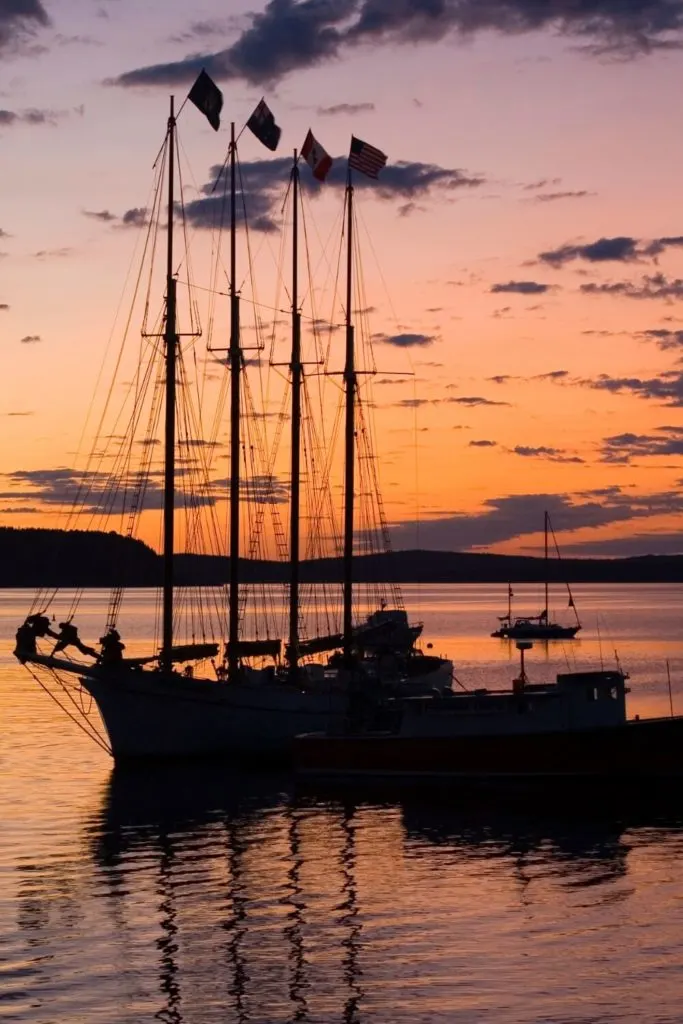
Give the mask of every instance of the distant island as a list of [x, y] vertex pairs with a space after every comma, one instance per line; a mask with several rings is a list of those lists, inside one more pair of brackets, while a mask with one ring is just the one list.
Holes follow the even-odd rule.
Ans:
[[[0, 527], [0, 587], [65, 587], [160, 586], [162, 578], [162, 557], [141, 541], [110, 532]], [[540, 582], [545, 578], [544, 560], [538, 557], [425, 550], [402, 550], [395, 553], [357, 556], [354, 563], [354, 577], [357, 582], [436, 583], [477, 583]], [[581, 558], [551, 559], [548, 564], [550, 582], [578, 583], [599, 582], [650, 583], [683, 581], [683, 555], [649, 555], [615, 559]], [[218, 585], [228, 582], [229, 557], [178, 554], [175, 560], [178, 585]], [[253, 582], [283, 583], [289, 579], [287, 562], [241, 560], [242, 578]], [[342, 559], [326, 558], [302, 562], [300, 575], [305, 582], [336, 582], [342, 579]]]

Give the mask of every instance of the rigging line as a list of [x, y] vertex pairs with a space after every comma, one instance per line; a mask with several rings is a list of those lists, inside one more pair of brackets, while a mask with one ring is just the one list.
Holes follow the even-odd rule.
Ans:
[[[205, 450], [201, 445], [197, 448], [184, 442], [194, 436], [193, 407], [186, 392], [187, 401], [181, 405], [181, 432], [184, 427], [185, 438], [180, 437], [180, 444], [184, 446], [188, 452], [195, 450], [197, 454], [196, 460], [190, 459], [187, 466], [187, 474], [189, 498], [185, 505], [186, 519], [186, 545], [190, 551], [197, 549], [203, 552], [210, 550], [218, 552], [218, 527], [215, 509], [211, 504], [213, 495], [208, 473], [208, 462]], [[183, 391], [188, 392], [185, 384], [186, 372], [183, 364], [181, 371]], [[207, 547], [205, 532], [207, 526], [214, 542]]]
[[[28, 663], [25, 666], [34, 680], [41, 688], [74, 723], [81, 730], [102, 749], [111, 756], [113, 753], [108, 744], [94, 731], [94, 727], [90, 726], [88, 728], [71, 713], [42, 681], [37, 674]], [[62, 688], [65, 689], [64, 685], [53, 669], [52, 674]], [[93, 730], [91, 733], [89, 729]]]
[[[83, 716], [85, 713], [81, 705], [76, 702], [72, 692], [73, 687], [67, 686], [60, 678], [56, 670], [51, 670], [54, 676], [62, 687], [64, 693], [78, 714]], [[107, 752], [111, 753], [110, 747], [103, 739], [92, 724], [88, 720], [87, 729], [84, 725], [84, 731]], [[79, 685], [76, 689], [82, 699], [82, 686]], [[92, 707], [92, 697], [90, 697], [90, 702]]]
[[[242, 203], [243, 222], [244, 226], [247, 252], [247, 272], [243, 283], [249, 278], [252, 295], [256, 301], [256, 284], [254, 272], [254, 255], [252, 251], [251, 232], [247, 215], [246, 200], [241, 164], [238, 159], [238, 169], [240, 184]], [[256, 311], [259, 306], [255, 300], [251, 305], [254, 312], [253, 324], [257, 347], [259, 353], [266, 348], [261, 342], [261, 321]], [[258, 362], [259, 389], [263, 408], [267, 407], [265, 403], [266, 397], [264, 393], [264, 376], [262, 364], [259, 357]], [[264, 420], [264, 433], [268, 431]]]
[[[80, 459], [88, 426], [113, 339], [119, 314], [134, 262], [134, 257], [131, 258], [125, 282], [120, 295], [114, 321], [101, 362], [89, 407], [77, 446], [76, 460]], [[64, 530], [68, 530], [79, 505], [83, 485], [90, 467], [92, 456], [92, 451], [81, 474], [81, 480], [69, 510], [66, 514]], [[41, 608], [47, 599], [46, 610], [53, 602], [60, 588], [56, 587], [38, 591], [31, 608], [33, 612], [37, 606]], [[139, 290], [145, 254], [149, 245], [150, 231], [148, 227], [143, 248], [143, 257], [140, 264], [133, 297], [133, 305]], [[124, 330], [123, 336], [115, 366], [115, 373], [118, 372], [132, 318], [131, 308]], [[95, 437], [99, 437], [113, 389], [111, 385]], [[57, 558], [57, 551], [54, 551], [53, 558]], [[155, 188], [159, 189], [159, 181]], [[140, 243], [136, 240], [136, 247]]]
[[[217, 555], [220, 550], [219, 538], [220, 534], [210, 473], [211, 461], [215, 446], [209, 441], [208, 448], [203, 445], [193, 446], [189, 444], [189, 440], [197, 436], [197, 428], [196, 413], [189, 398], [185, 412], [187, 436], [186, 446], [190, 451], [193, 447], [197, 453], [198, 470], [191, 475], [198, 481], [200, 492], [208, 501], [205, 507], [208, 517], [208, 524], [213, 541], [211, 548]], [[183, 364], [181, 371], [184, 377], [186, 371]]]
[[[139, 416], [134, 415], [130, 425], [130, 441], [125, 454], [125, 462], [118, 472], [126, 485], [121, 503], [121, 532], [130, 539], [135, 535], [136, 527], [145, 508], [145, 500], [150, 481], [154, 454], [154, 443], [158, 433], [162, 404], [162, 388], [165, 370], [157, 353], [156, 378], [152, 394], [145, 435], [138, 444], [142, 447], [142, 459], [136, 472], [132, 471], [133, 450], [138, 423], [142, 417], [142, 404]], [[111, 595], [107, 621], [108, 628], [116, 626], [125, 588], [125, 577], [131, 561], [125, 556], [120, 568], [122, 583], [114, 588]], [[126, 502], [129, 481], [133, 482], [134, 487], [129, 506]], [[117, 498], [117, 487], [110, 502], [109, 511], [113, 513], [114, 504]], [[154, 364], [152, 359], [148, 369], [148, 379], [151, 381]], [[122, 522], [127, 511], [127, 524], [124, 531]]]
[[368, 229], [362, 214], [362, 208], [356, 203], [354, 207], [354, 211], [363, 231], [363, 236], [368, 247], [373, 257], [376, 269], [378, 273], [385, 292], [385, 296], [389, 305], [395, 325], [398, 325], [399, 319], [382, 268], [372, 241], [372, 236]]
[[320, 366], [323, 362], [321, 345], [319, 338], [319, 330], [320, 322], [316, 302], [315, 290], [313, 286], [313, 272], [311, 261], [308, 227], [308, 222], [305, 202], [301, 196], [301, 220], [306, 266], [307, 291], [302, 299], [302, 304], [309, 295], [312, 317], [311, 321], [312, 326], [314, 359]]
[[252, 255], [251, 236], [251, 232], [247, 215], [247, 202], [242, 173], [242, 165], [237, 155], [236, 163], [239, 178], [243, 228], [245, 232], [247, 252], [247, 271], [244, 276], [238, 290], [241, 294], [242, 289], [245, 285], [248, 278], [252, 281], [252, 290], [254, 278], [253, 271], [253, 266], [255, 259], [266, 245], [270, 246], [269, 232], [265, 231], [255, 255]]
[[[317, 226], [317, 222], [315, 218], [311, 217], [313, 228], [317, 237], [319, 256], [316, 264], [314, 277], [317, 276], [317, 271], [323, 261], [326, 264], [328, 273], [328, 280], [334, 271], [334, 267], [327, 254], [332, 245], [333, 241], [343, 238], [344, 227], [345, 223], [342, 209], [341, 218], [339, 213], [333, 221], [330, 228], [326, 242], [323, 242]], [[306, 204], [305, 209], [302, 205], [302, 210], [312, 207], [308, 200], [308, 196], [309, 190], [305, 188], [301, 191], [306, 194]]]
[[[199, 322], [198, 311], [193, 300], [193, 291], [190, 249], [190, 242], [188, 238], [188, 226], [186, 208], [184, 200], [184, 185], [178, 138], [176, 132], [176, 161], [179, 185], [179, 201], [181, 217], [181, 230], [184, 247], [184, 259], [187, 270], [187, 298], [189, 314], [189, 328], [192, 335], [198, 332]], [[175, 276], [177, 281], [179, 266]]]
[[[132, 416], [120, 441], [118, 453], [110, 470], [100, 489], [101, 495], [105, 499], [104, 504], [100, 501], [93, 509], [89, 523], [89, 529], [98, 521], [106, 521], [111, 514], [118, 495], [121, 484], [130, 473], [130, 467], [137, 422], [142, 413], [142, 404], [137, 399], [134, 403]], [[148, 381], [151, 377], [151, 372], [154, 367], [155, 352], [150, 348], [152, 357], [147, 365], [145, 374]], [[143, 379], [143, 395], [149, 384]], [[95, 472], [99, 477], [100, 472], [99, 465]], [[122, 508], [121, 515], [125, 514]], [[117, 420], [115, 426], [119, 425]]]
[[[310, 485], [306, 492], [307, 508], [310, 524], [306, 541], [306, 549], [307, 557], [317, 557], [324, 554], [324, 524], [327, 523], [334, 539], [335, 527], [333, 505], [329, 477], [324, 476], [326, 470], [324, 449], [320, 449], [308, 380], [304, 378], [302, 393], [304, 407], [307, 469], [309, 474]], [[318, 628], [317, 633], [325, 632], [330, 633], [335, 631], [332, 622], [330, 606], [330, 594], [334, 592], [327, 583], [322, 583], [321, 597], [327, 629]], [[339, 622], [341, 607], [337, 600], [337, 619]], [[308, 589], [317, 597], [313, 584]], [[318, 467], [319, 462], [322, 467], [322, 474]], [[319, 461], [317, 455], [321, 456]]]
[[[291, 308], [283, 307], [279, 305], [275, 305], [241, 294], [240, 297], [241, 304], [250, 305], [271, 312], [286, 314], [291, 314]], [[211, 293], [219, 297], [229, 297], [230, 292], [192, 282], [192, 288], [196, 291], [203, 291]], [[325, 320], [321, 322], [326, 326], [335, 329], [339, 329], [344, 326], [343, 322], [336, 320]], [[301, 314], [302, 319], [314, 323], [321, 323], [320, 319], [312, 314], [307, 314], [302, 311]], [[188, 282], [179, 277], [177, 280], [179, 284], [188, 284]]]
[[[344, 300], [342, 296], [343, 288], [340, 284], [345, 255], [345, 250], [344, 241], [346, 229], [346, 204], [348, 200], [345, 192], [345, 197], [342, 215], [342, 229], [339, 240], [336, 273], [334, 281], [332, 300], [332, 314], [338, 301], [339, 301], [343, 312], [343, 304]], [[328, 332], [328, 340], [324, 366], [325, 372], [329, 372], [329, 365], [334, 332], [331, 326]]]
[[[86, 529], [91, 529], [98, 525], [102, 527], [107, 523], [112, 514], [122, 486], [124, 486], [124, 496], [121, 505], [120, 519], [122, 523], [125, 510], [125, 498], [127, 491], [127, 483], [131, 477], [131, 471], [130, 467], [131, 457], [130, 447], [133, 443], [134, 427], [130, 430], [130, 442], [128, 454], [124, 464], [120, 466], [117, 458], [108, 475], [103, 481], [101, 477], [101, 467], [104, 456], [103, 452], [96, 468], [92, 473], [90, 484], [81, 498], [81, 506], [89, 497], [94, 503]], [[82, 588], [75, 593], [67, 618], [71, 620], [74, 616], [83, 592]], [[125, 435], [120, 447], [120, 452], [124, 451]], [[93, 494], [96, 481], [98, 482], [98, 490]]]
[[[221, 247], [227, 212], [228, 182], [228, 176], [222, 172], [226, 167], [228, 156], [216, 182], [222, 179], [223, 189], [218, 210], [218, 218], [214, 210], [212, 233], [211, 286], [211, 295], [209, 309], [210, 322], [208, 330], [208, 346], [210, 349], [214, 334], [214, 329], [217, 297], [219, 293], [217, 287], [218, 280], [221, 269], [227, 280], [227, 273], [221, 261]], [[196, 285], [195, 287], [204, 290], [202, 286]]]
[[[292, 298], [289, 288], [289, 282], [284, 270], [286, 259], [285, 254], [290, 251], [290, 219], [293, 224], [295, 213], [292, 201], [286, 209], [286, 202], [291, 192], [291, 175], [288, 179], [287, 192], [283, 205], [282, 222], [280, 233], [280, 248], [278, 258], [276, 278], [276, 286], [274, 302], [274, 311], [291, 318], [292, 312]], [[274, 316], [272, 327], [271, 340], [270, 363], [274, 361], [277, 330], [279, 325], [278, 318]], [[283, 295], [288, 301], [288, 309], [283, 309]], [[301, 303], [299, 303], [299, 313], [300, 319], [305, 319], [301, 311]], [[291, 208], [292, 213], [289, 221], [286, 215], [289, 208]]]
[[413, 442], [414, 464], [415, 511], [416, 537], [416, 548], [420, 551], [421, 531], [420, 483], [419, 468], [419, 449], [418, 451], [419, 440], [417, 386], [415, 378], [413, 378]]
[[[99, 474], [101, 465], [104, 457], [104, 452], [100, 452], [100, 457], [96, 469], [91, 476], [90, 484], [87, 486], [87, 477], [91, 472], [91, 466], [97, 450], [93, 449], [89, 455], [83, 475], [84, 479], [73, 502], [71, 516], [75, 515], [77, 509], [81, 506], [83, 499], [89, 495]], [[120, 367], [127, 338], [133, 311], [131, 308], [122, 343], [109, 387], [104, 408], [96, 434], [96, 443], [102, 440], [102, 431], [105, 418], [108, 413], [114, 391], [116, 378]], [[136, 284], [136, 294], [141, 280], [142, 268]], [[134, 382], [139, 378], [139, 367]], [[114, 431], [118, 423], [118, 417], [114, 424]], [[132, 301], [134, 306], [136, 295]], [[128, 390], [129, 394], [132, 386]]]
[[[255, 427], [254, 432], [256, 443], [253, 447], [260, 459], [262, 470], [264, 477], [263, 483], [265, 487], [264, 493], [259, 496], [260, 503], [259, 510], [263, 509], [262, 522], [265, 518], [265, 512], [266, 506], [270, 508], [272, 523], [276, 544], [276, 552], [283, 561], [287, 556], [287, 548], [281, 519], [275, 496], [275, 479], [271, 457], [272, 455], [264, 444], [264, 438], [255, 416], [252, 402], [251, 407], [252, 419]], [[269, 597], [271, 605], [271, 616], [274, 624], [277, 618], [273, 605], [274, 595], [264, 593], [264, 603]], [[282, 400], [284, 406], [287, 400], [287, 396], [284, 392]], [[251, 392], [247, 393], [251, 403]]]

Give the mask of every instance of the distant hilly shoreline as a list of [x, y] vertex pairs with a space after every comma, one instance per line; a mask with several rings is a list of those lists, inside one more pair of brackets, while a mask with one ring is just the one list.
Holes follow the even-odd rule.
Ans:
[[[144, 543], [115, 533], [0, 527], [0, 587], [74, 587], [155, 586], [162, 584], [162, 558]], [[423, 550], [403, 550], [388, 554], [359, 556], [354, 563], [354, 577], [357, 582], [436, 583], [477, 583], [538, 582], [544, 580], [544, 561], [539, 557]], [[635, 583], [683, 582], [683, 555], [645, 555], [616, 559], [582, 558], [551, 559], [548, 564], [550, 582], [612, 582]], [[228, 582], [229, 563], [228, 557], [178, 554], [175, 561], [178, 585], [216, 585]], [[242, 560], [242, 576], [245, 580], [276, 583], [288, 581], [288, 563]], [[326, 558], [302, 562], [301, 579], [307, 582], [336, 582], [342, 579], [342, 559]]]

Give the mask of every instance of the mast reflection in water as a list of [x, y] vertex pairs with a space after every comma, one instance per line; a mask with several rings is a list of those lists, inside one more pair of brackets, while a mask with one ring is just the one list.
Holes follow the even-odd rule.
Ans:
[[679, 1021], [678, 998], [671, 979], [681, 959], [676, 920], [671, 911], [683, 895], [680, 874], [683, 834], [679, 818], [585, 816], [555, 820], [537, 809], [533, 815], [420, 798], [355, 799], [350, 794], [297, 793], [280, 778], [230, 778], [198, 766], [111, 774], [100, 811], [86, 819], [79, 852], [17, 862], [21, 958], [14, 945], [14, 996], [3, 1005], [23, 1021], [72, 1020], [118, 1024], [159, 1020], [175, 1024], [223, 1022], [340, 1022], [451, 1021], [646, 1020]]

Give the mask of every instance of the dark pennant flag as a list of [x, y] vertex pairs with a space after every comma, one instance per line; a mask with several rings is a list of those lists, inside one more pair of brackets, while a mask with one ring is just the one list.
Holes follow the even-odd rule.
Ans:
[[247, 126], [265, 147], [272, 151], [276, 150], [281, 134], [281, 129], [276, 123], [272, 113], [263, 99], [261, 100], [247, 122]]
[[378, 178], [378, 172], [387, 164], [387, 156], [378, 149], [352, 136], [351, 145], [348, 162], [350, 168], [357, 170], [374, 179]]
[[214, 130], [218, 131], [220, 124], [220, 115], [223, 104], [223, 96], [221, 91], [206, 72], [202, 69], [197, 79], [189, 92], [188, 98], [207, 118]]

